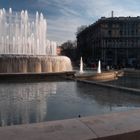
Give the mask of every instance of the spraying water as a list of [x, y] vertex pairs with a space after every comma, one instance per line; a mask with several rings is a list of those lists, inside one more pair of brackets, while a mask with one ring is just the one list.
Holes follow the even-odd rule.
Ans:
[[50, 41], [47, 38], [47, 22], [42, 13], [40, 13], [36, 12], [36, 15], [29, 15], [27, 10], [16, 13], [12, 11], [11, 7], [8, 12], [4, 9], [0, 9], [0, 73], [16, 73], [37, 72], [56, 72], [71, 71], [72, 69], [70, 58], [62, 56], [57, 56], [57, 46], [56, 42]]
[[99, 59], [98, 64], [97, 73], [101, 73], [101, 61]]
[[42, 13], [39, 14], [37, 11], [35, 16], [31, 15], [29, 15], [27, 10], [22, 10], [21, 12], [17, 13], [13, 12], [11, 8], [9, 8], [9, 11], [7, 11], [3, 8], [4, 9], [0, 9], [0, 54], [15, 54], [34, 55], [56, 55], [56, 49], [57, 45], [56, 42], [50, 41], [47, 38], [47, 22]]
[[83, 61], [81, 56], [80, 61], [80, 73], [83, 73]]

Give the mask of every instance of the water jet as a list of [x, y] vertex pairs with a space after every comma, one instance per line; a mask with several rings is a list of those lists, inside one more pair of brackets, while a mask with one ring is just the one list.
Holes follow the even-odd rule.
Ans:
[[80, 73], [83, 73], [83, 61], [81, 56], [80, 61]]
[[98, 64], [97, 73], [101, 73], [101, 61], [99, 59]]

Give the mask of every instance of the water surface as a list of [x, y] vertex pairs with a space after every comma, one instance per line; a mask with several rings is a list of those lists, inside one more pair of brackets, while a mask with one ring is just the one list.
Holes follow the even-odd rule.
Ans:
[[140, 78], [131, 77], [127, 77], [126, 76], [122, 77], [116, 80], [108, 82], [104, 82], [107, 83], [114, 85], [126, 87], [131, 88], [140, 89]]
[[101, 114], [121, 111], [139, 108], [140, 106], [140, 96], [108, 88], [105, 88], [93, 85], [81, 83], [78, 83], [74, 81], [55, 81], [51, 82], [47, 82], [25, 83], [0, 83], [0, 125], [3, 126], [7, 125], [24, 124], [40, 122], [46, 121], [57, 120], [72, 118], [78, 117], [78, 115], [85, 116]]

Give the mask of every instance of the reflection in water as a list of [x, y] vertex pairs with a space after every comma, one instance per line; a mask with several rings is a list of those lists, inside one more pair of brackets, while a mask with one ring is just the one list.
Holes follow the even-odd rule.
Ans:
[[140, 79], [139, 78], [131, 77], [122, 77], [117, 80], [106, 82], [105, 83], [116, 85], [127, 87], [132, 88], [140, 89]]
[[106, 88], [99, 86], [92, 85], [89, 89], [88, 87], [90, 86], [88, 84], [84, 84], [84, 86], [82, 83], [78, 83], [77, 86], [77, 91], [79, 91], [78, 94], [80, 91], [80, 96], [83, 98], [88, 98], [89, 100], [93, 99], [97, 101], [99, 105], [105, 105], [103, 106], [109, 105], [113, 107], [116, 106], [132, 106], [130, 105], [135, 106], [140, 106], [140, 96], [131, 94], [131, 91], [127, 92], [119, 90], [106, 87]]
[[51, 94], [56, 94], [56, 83], [52, 83], [52, 82], [48, 84], [47, 85], [46, 83], [44, 87], [42, 83], [32, 84], [15, 84], [17, 85], [11, 84], [7, 85], [1, 84], [0, 87], [0, 125], [4, 126], [7, 125], [18, 124], [22, 124], [36, 122], [44, 121], [45, 117], [47, 114], [47, 97]]
[[[88, 110], [90, 112], [87, 112], [89, 115], [106, 113], [109, 112], [123, 111], [126, 110], [135, 109], [139, 107], [140, 107], [140, 96], [131, 94], [131, 92], [127, 92], [114, 89], [106, 88], [100, 86], [90, 85], [90, 89], [88, 84], [78, 83], [77, 86], [78, 95], [85, 100], [87, 101], [85, 102], [91, 103], [92, 101], [92, 107], [90, 111]], [[84, 117], [85, 116], [88, 115], [83, 113]]]
[[65, 119], [72, 118], [80, 116], [78, 115], [84, 116], [100, 114], [111, 112], [123, 111], [125, 110], [134, 109], [140, 107], [140, 96], [127, 93], [123, 91], [119, 91], [114, 89], [106, 88], [101, 87], [93, 85], [81, 83], [77, 83], [73, 81], [63, 81], [59, 82], [52, 82], [30, 83], [20, 83], [0, 84], [0, 125], [2, 126], [18, 124], [32, 123], [52, 120]]

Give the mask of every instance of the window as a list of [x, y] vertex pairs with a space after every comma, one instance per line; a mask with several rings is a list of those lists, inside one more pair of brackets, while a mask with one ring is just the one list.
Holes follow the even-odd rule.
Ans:
[[122, 35], [122, 31], [120, 29], [120, 35]]
[[110, 29], [108, 32], [108, 33], [110, 37], [112, 33]]

